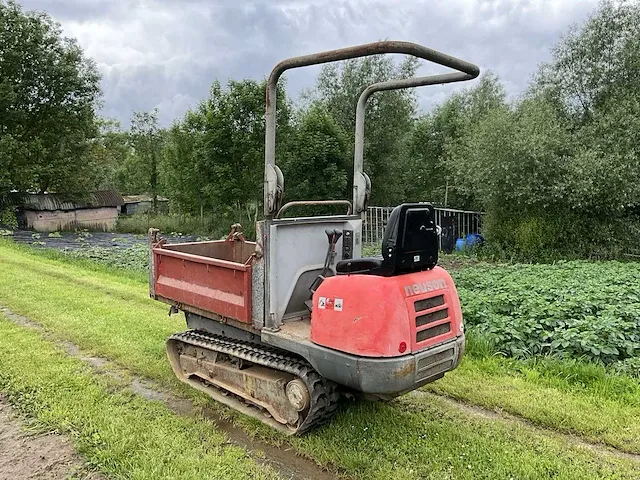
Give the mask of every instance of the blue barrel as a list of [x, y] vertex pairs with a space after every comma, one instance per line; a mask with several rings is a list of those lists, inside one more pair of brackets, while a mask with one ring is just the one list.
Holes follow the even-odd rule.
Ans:
[[472, 234], [468, 234], [466, 238], [466, 245], [470, 247], [471, 247], [482, 244], [484, 240], [482, 236], [479, 234], [474, 234], [476, 233]]
[[461, 251], [464, 250], [465, 246], [465, 239], [463, 238], [458, 238], [456, 241], [456, 249], [457, 251]]

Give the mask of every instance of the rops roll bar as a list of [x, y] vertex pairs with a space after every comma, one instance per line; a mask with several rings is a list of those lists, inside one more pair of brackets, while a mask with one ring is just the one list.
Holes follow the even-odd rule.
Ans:
[[363, 170], [364, 146], [364, 130], [366, 106], [367, 100], [376, 92], [411, 88], [439, 84], [443, 84], [464, 81], [474, 78], [468, 74], [460, 72], [451, 73], [404, 79], [399, 79], [376, 83], [369, 86], [362, 92], [357, 103], [356, 116], [355, 139], [354, 164], [353, 203], [354, 213], [358, 214], [365, 210], [370, 192], [370, 180]]
[[[442, 80], [443, 75], [404, 80], [401, 82], [422, 81], [426, 78], [433, 78], [441, 77], [439, 81], [414, 85], [394, 86], [393, 82], [384, 82], [370, 86], [365, 92], [374, 86], [386, 84], [386, 88], [372, 89], [365, 98], [359, 97], [363, 102], [363, 110], [367, 98], [375, 91], [438, 83], [446, 83], [473, 79], [479, 75], [479, 68], [475, 65], [457, 58], [411, 42], [393, 41], [382, 41], [362, 45], [291, 58], [278, 63], [272, 71], [267, 82], [266, 104], [264, 199], [264, 214], [266, 219], [271, 219], [278, 210], [281, 202], [284, 186], [284, 179], [275, 162], [276, 108], [276, 85], [281, 75], [288, 69], [380, 54], [407, 54], [451, 68], [461, 73], [449, 74], [449, 79]], [[354, 164], [354, 207], [357, 214], [365, 203], [366, 180], [362, 173], [362, 152], [358, 164]], [[362, 136], [364, 131], [364, 119], [361, 118], [361, 131]], [[363, 199], [361, 205], [355, 201], [361, 198]], [[363, 137], [361, 137], [361, 151], [363, 144]]]

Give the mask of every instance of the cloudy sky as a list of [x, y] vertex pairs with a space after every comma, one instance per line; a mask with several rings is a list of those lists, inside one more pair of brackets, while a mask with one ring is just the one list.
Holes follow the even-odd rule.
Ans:
[[[119, 119], [126, 126], [133, 111], [159, 108], [161, 124], [166, 125], [205, 98], [214, 79], [264, 78], [279, 60], [292, 56], [384, 39], [414, 41], [478, 64], [482, 70], [490, 69], [500, 76], [512, 97], [522, 92], [537, 64], [548, 59], [551, 47], [571, 24], [583, 21], [597, 4], [597, 0], [212, 0], [18, 0], [25, 8], [45, 11], [61, 23], [66, 35], [76, 37], [88, 56], [95, 60], [103, 76], [104, 106], [102, 115]], [[295, 98], [303, 89], [312, 87], [318, 68], [304, 68], [287, 73], [289, 94]], [[420, 108], [425, 111], [446, 97], [453, 87], [425, 87], [419, 92]], [[436, 67], [425, 65], [420, 69], [421, 75], [436, 71]]]

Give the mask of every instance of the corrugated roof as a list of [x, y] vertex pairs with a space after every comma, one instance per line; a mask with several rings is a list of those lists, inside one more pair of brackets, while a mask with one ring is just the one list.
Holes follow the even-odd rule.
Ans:
[[24, 209], [42, 211], [65, 210], [71, 210], [87, 208], [114, 207], [123, 205], [124, 201], [122, 197], [118, 192], [109, 190], [110, 191], [101, 191], [85, 194], [80, 200], [70, 200], [69, 195], [59, 194], [24, 194], [22, 205]]
[[[153, 197], [148, 194], [140, 194], [138, 195], [129, 195], [123, 196], [124, 203], [130, 203], [149, 202], [153, 201]], [[165, 202], [169, 199], [161, 196], [157, 196], [157, 201]]]

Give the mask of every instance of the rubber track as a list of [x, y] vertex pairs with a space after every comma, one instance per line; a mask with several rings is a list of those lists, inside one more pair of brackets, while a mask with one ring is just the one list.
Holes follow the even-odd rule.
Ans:
[[237, 357], [255, 364], [286, 372], [296, 376], [304, 382], [310, 394], [310, 406], [307, 414], [294, 433], [298, 435], [308, 431], [330, 420], [337, 407], [340, 396], [337, 384], [322, 377], [306, 361], [288, 354], [282, 350], [216, 335], [201, 331], [192, 330], [172, 335], [169, 340], [173, 340]]

